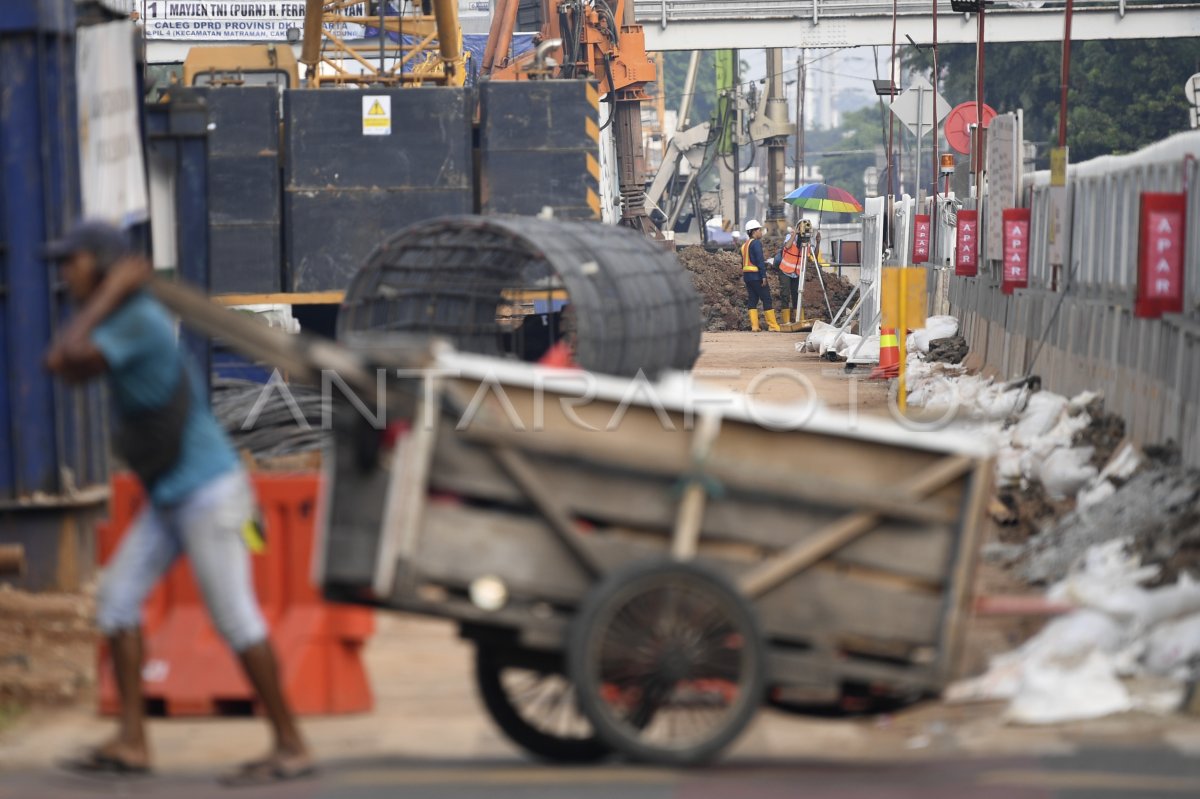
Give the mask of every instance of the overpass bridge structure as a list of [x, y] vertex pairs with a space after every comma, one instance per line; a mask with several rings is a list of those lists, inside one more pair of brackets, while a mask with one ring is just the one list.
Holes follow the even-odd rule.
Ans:
[[[687, 50], [781, 48], [833, 48], [892, 44], [893, 0], [635, 0], [636, 21], [644, 26], [647, 50]], [[1200, 2], [1184, 0], [1074, 0], [1072, 40], [1175, 38], [1200, 37]], [[985, 42], [1009, 42], [1062, 40], [1065, 0], [1016, 0], [989, 6], [985, 13]], [[907, 35], [919, 44], [931, 43], [933, 0], [896, 0], [896, 42], [905, 44]], [[949, 0], [937, 0], [939, 44], [976, 42], [976, 15], [953, 12]]]

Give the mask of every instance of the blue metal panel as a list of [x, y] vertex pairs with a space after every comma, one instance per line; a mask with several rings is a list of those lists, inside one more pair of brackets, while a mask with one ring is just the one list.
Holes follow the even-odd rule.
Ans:
[[36, 19], [21, 16], [31, 11], [27, 4], [19, 4], [0, 30], [0, 74], [4, 74], [5, 91], [0, 94], [0, 189], [5, 197], [0, 225], [3, 243], [4, 308], [4, 394], [0, 404], [5, 431], [0, 442], [0, 459], [5, 460], [0, 497], [17, 497], [40, 491], [55, 494], [60, 488], [60, 465], [63, 454], [61, 430], [63, 401], [41, 363], [51, 333], [54, 304], [51, 270], [41, 255], [45, 240], [62, 233], [74, 205], [76, 179], [74, 148], [75, 105], [73, 39], [69, 36], [44, 36], [35, 24], [46, 20], [52, 30], [74, 7], [64, 0], [54, 3], [39, 3]]
[[53, 332], [64, 324], [71, 310], [55, 272], [41, 256], [45, 241], [62, 235], [75, 219], [79, 203], [73, 4], [68, 0], [36, 3], [6, 3], [0, 26], [0, 60], [5, 90], [0, 93], [0, 502], [41, 492], [53, 498], [70, 488], [91, 486], [107, 480], [107, 411], [101, 386], [73, 388], [54, 380], [43, 370], [42, 359]]
[[75, 26], [74, 3], [69, 0], [4, 0], [3, 11], [0, 15], [0, 33], [11, 32], [34, 32], [71, 34]]

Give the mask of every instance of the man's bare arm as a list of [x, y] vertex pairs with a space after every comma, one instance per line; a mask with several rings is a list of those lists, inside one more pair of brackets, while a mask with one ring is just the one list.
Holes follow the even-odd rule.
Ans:
[[91, 332], [130, 296], [144, 286], [154, 274], [150, 261], [140, 256], [130, 256], [114, 264], [92, 295], [73, 317], [67, 327], [56, 339], [46, 357], [47, 368], [69, 380], [85, 380], [102, 373], [107, 369], [107, 364], [102, 354], [91, 341]]
[[87, 337], [95, 327], [112, 313], [130, 296], [147, 284], [153, 275], [153, 268], [149, 261], [141, 256], [129, 256], [114, 264], [90, 298], [75, 315], [64, 333], [63, 338]]

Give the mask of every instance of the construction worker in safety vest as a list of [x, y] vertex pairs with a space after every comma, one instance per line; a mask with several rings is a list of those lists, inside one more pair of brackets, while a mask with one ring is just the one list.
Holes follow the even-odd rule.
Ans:
[[747, 306], [752, 331], [759, 332], [758, 303], [762, 301], [765, 320], [770, 331], [779, 332], [780, 328], [775, 316], [773, 300], [767, 280], [767, 262], [764, 256], [761, 238], [763, 234], [763, 227], [756, 219], [750, 219], [744, 227], [748, 237], [741, 247], [742, 276], [747, 292]]
[[795, 316], [796, 321], [800, 320], [799, 294], [805, 270], [805, 261], [813, 258], [811, 244], [813, 235], [811, 222], [806, 219], [800, 219], [794, 229], [788, 233], [783, 246], [774, 261], [781, 273], [781, 287], [783, 294], [782, 300], [784, 307], [782, 311], [784, 324], [790, 323], [793, 319], [793, 309], [796, 309]]

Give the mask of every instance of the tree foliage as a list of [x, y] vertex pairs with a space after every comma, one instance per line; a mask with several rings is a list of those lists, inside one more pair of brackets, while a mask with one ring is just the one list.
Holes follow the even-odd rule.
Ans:
[[[1068, 143], [1073, 163], [1103, 155], [1133, 151], [1189, 127], [1187, 102], [1182, 90], [1187, 77], [1200, 70], [1200, 39], [1166, 39], [1158, 40], [1109, 40], [1073, 42], [1068, 102]], [[1060, 42], [985, 44], [984, 102], [1000, 113], [1024, 109], [1025, 139], [1039, 144], [1039, 166], [1047, 165], [1049, 148], [1057, 144], [1062, 50]], [[952, 106], [975, 98], [975, 45], [942, 45], [938, 51], [943, 93]], [[909, 48], [904, 61], [909, 67], [928, 70], [928, 57]]]
[[864, 172], [876, 163], [876, 149], [882, 145], [881, 130], [881, 115], [877, 104], [873, 103], [856, 110], [843, 114], [841, 127], [830, 131], [816, 132], [810, 131], [806, 133], [806, 152], [823, 154], [818, 159], [825, 183], [844, 189], [861, 201], [864, 195]]
[[[692, 125], [707, 121], [713, 115], [716, 104], [716, 77], [714, 56], [716, 51], [703, 51], [700, 57], [697, 76], [689, 119]], [[678, 109], [683, 95], [690, 55], [689, 51], [665, 51], [664, 56], [664, 77], [665, 101], [668, 108]]]

